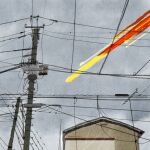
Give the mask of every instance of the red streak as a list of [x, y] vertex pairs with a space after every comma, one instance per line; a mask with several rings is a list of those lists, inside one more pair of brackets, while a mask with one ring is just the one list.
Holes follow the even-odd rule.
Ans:
[[[105, 49], [105, 50], [97, 55], [98, 56], [102, 54], [107, 54], [113, 50], [117, 47], [124, 43], [125, 41], [129, 39], [135, 35], [137, 35], [144, 31], [144, 30], [150, 26], [150, 16], [144, 19], [139, 23], [136, 25], [128, 32], [122, 37], [118, 40]], [[137, 31], [136, 28], [139, 28]]]

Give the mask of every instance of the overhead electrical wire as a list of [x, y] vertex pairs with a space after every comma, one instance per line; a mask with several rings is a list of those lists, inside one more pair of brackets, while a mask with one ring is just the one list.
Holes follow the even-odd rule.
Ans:
[[34, 130], [34, 134], [35, 132], [36, 134], [39, 138], [42, 143], [42, 144], [45, 148], [47, 150], [48, 150], [48, 149], [45, 143], [42, 138], [37, 131], [37, 129], [36, 131], [34, 127], [33, 129], [34, 126], [32, 122], [32, 129]]
[[3, 42], [13, 40], [20, 39], [29, 35], [31, 35], [31, 33], [28, 34], [24, 35], [22, 35], [17, 37], [7, 38], [9, 39], [0, 40], [0, 42]]
[[[75, 97], [79, 100], [84, 101], [92, 101], [90, 102], [94, 101], [96, 101], [98, 100], [95, 98], [96, 96], [95, 94], [95, 97], [94, 97], [86, 96], [81, 97], [83, 96], [74, 95], [76, 96], [71, 95], [73, 96], [69, 95], [71, 96], [67, 95], [50, 95], [48, 96], [34, 96], [34, 98], [41, 99], [41, 100], [44, 99], [50, 99], [48, 100], [55, 99], [60, 99], [71, 100], [71, 102], [74, 98]], [[111, 97], [113, 98], [109, 97], [111, 98], [105, 97], [101, 97], [97, 99], [99, 100], [104, 101], [113, 101], [111, 102], [115, 101], [114, 102], [120, 101], [124, 101], [127, 100], [123, 98]], [[141, 102], [146, 101], [150, 101], [150, 99], [148, 98], [132, 98], [133, 101]]]
[[32, 0], [32, 4], [31, 7], [32, 5], [31, 11], [32, 17], [34, 14], [34, 1]]
[[[38, 133], [39, 132], [35, 131], [36, 132], [36, 134], [34, 133], [33, 129], [35, 130], [33, 127], [34, 127], [33, 123], [32, 123], [32, 131], [31, 131], [34, 137], [34, 136], [39, 146], [42, 147], [42, 144], [44, 145], [45, 148], [48, 150], [48, 148], [46, 147], [46, 144], [43, 141], [41, 145], [40, 141], [42, 138], [41, 138]], [[21, 109], [21, 112], [22, 112], [22, 117], [24, 122], [25, 121], [25, 111], [23, 110], [23, 104], [21, 106], [22, 109]], [[40, 140], [38, 140], [38, 138], [36, 137], [36, 134], [40, 137]], [[30, 146], [32, 147], [33, 150], [34, 150], [33, 145], [30, 143]], [[20, 116], [18, 116], [19, 120], [21, 120], [22, 121], [21, 117]], [[23, 134], [24, 134], [24, 126], [23, 126]], [[36, 144], [36, 147], [38, 147], [39, 148], [39, 150], [41, 150], [40, 148], [37, 146], [37, 144]], [[31, 138], [35, 144], [35, 141]], [[42, 150], [44, 150], [43, 148]], [[21, 95], [22, 96], [22, 94]], [[20, 94], [19, 94], [20, 95]], [[22, 99], [21, 99], [22, 100]], [[22, 103], [22, 102], [21, 103]]]
[[43, 43], [43, 35], [45, 31], [44, 27], [43, 27], [41, 39], [41, 48], [42, 60], [42, 65], [43, 63], [43, 58], [44, 54]]
[[9, 65], [1, 66], [0, 68], [4, 68], [2, 69], [6, 68], [9, 68], [15, 65], [16, 64], [11, 64]]
[[[75, 41], [75, 31], [73, 37], [74, 35], [74, 43]], [[74, 118], [76, 119], [75, 112], [74, 114]], [[67, 67], [67, 71], [70, 71], [69, 67], [68, 69]], [[76, 25], [75, 21], [74, 24], [75, 25]], [[72, 68], [71, 66], [71, 70], [72, 72]], [[84, 120], [80, 118], [82, 121]], [[4, 51], [7, 52], [9, 51]], [[149, 143], [149, 138], [148, 141]], [[12, 52], [14, 52], [13, 50]], [[56, 20], [56, 22], [57, 22], [57, 21]], [[91, 27], [92, 27], [92, 26], [91, 25]], [[119, 30], [119, 29], [118, 28], [118, 30]], [[71, 38], [71, 40], [72, 40], [72, 39]], [[1, 53], [1, 52], [0, 51], [0, 53]], [[72, 62], [73, 62], [73, 61], [72, 60]], [[59, 73], [59, 70], [58, 71]], [[61, 73], [61, 70], [60, 71]], [[75, 107], [76, 107], [76, 106], [75, 105]], [[56, 111], [56, 110], [55, 109], [55, 111]], [[57, 109], [57, 111], [58, 111], [58, 110]], [[133, 111], [133, 110], [132, 109], [132, 111]], [[61, 111], [61, 113], [62, 113], [62, 112]], [[78, 119], [79, 119], [79, 118], [78, 117]], [[133, 121], [134, 121], [134, 120], [133, 119]]]
[[33, 48], [24, 48], [22, 49], [16, 49], [10, 50], [0, 51], [0, 53], [6, 53], [15, 52], [24, 51], [28, 51], [32, 49]]
[[[112, 51], [120, 45], [124, 43], [128, 43], [129, 42], [131, 38], [133, 38], [141, 33], [149, 27], [149, 16], [148, 16], [150, 11], [149, 10], [146, 12], [134, 22], [127, 27], [125, 28], [132, 29], [128, 32], [126, 32], [125, 29], [118, 34], [117, 33], [117, 37], [120, 36], [119, 40], [115, 40], [114, 44], [109, 43], [109, 44], [102, 49], [100, 50], [88, 59], [80, 64], [80, 68], [75, 72], [70, 75], [66, 78], [65, 82], [70, 83], [81, 75], [80, 71], [84, 71], [83, 72], [87, 70], [103, 59], [104, 57], [108, 56], [108, 52]], [[138, 28], [140, 32], [132, 33], [132, 31], [137, 31]]]
[[1, 142], [0, 141], [0, 146], [1, 146], [3, 150], [6, 150], [4, 146], [3, 146]]
[[[89, 40], [75, 39], [76, 42], [89, 43], [93, 44], [97, 44], [104, 45], [109, 43], [103, 42], [91, 41]], [[56, 36], [44, 33], [43, 35], [47, 36], [48, 37], [54, 38], [62, 40], [72, 41], [72, 38], [68, 38], [64, 37]], [[132, 45], [129, 47], [136, 47], [145, 48], [149, 48], [150, 46], [150, 45], [145, 45], [147, 46], [141, 45]], [[119, 46], [123, 47], [128, 46], [125, 44]]]
[[[22, 150], [22, 143], [19, 136], [20, 134], [22, 141], [23, 139], [23, 137], [21, 132], [20, 129], [20, 127], [22, 131], [22, 128], [17, 118], [17, 122], [15, 132], [18, 140], [18, 144], [19, 144], [21, 150]], [[12, 120], [14, 117], [14, 113], [11, 111], [9, 107], [7, 107], [8, 111], [12, 114], [11, 115]], [[7, 105], [7, 101], [6, 103], [5, 98], [4, 100], [2, 94], [1, 97], [5, 105]], [[16, 99], [17, 99], [14, 95], [13, 97]], [[17, 106], [13, 107], [14, 111], [15, 109], [15, 107]], [[10, 98], [11, 98], [9, 94], [8, 96]], [[17, 117], [20, 119], [20, 116]], [[19, 134], [17, 133], [19, 132]], [[8, 91], [8, 90], [7, 89], [7, 91]], [[19, 126], [18, 127], [18, 125], [19, 125]], [[17, 130], [16, 131], [16, 129], [17, 129]], [[18, 132], [17, 131], [18, 129]]]
[[[106, 129], [114, 130], [114, 131], [129, 135], [134, 136], [133, 134], [127, 132], [117, 129], [116, 129], [112, 127], [105, 126]], [[50, 109], [63, 114], [71, 117], [74, 117], [74, 115], [72, 115], [69, 113], [67, 113], [63, 111], [58, 110], [49, 106]], [[88, 122], [86, 123], [91, 123], [91, 121], [89, 120], [84, 119], [80, 117], [75, 116], [75, 118], [80, 120], [81, 121]], [[140, 138], [147, 141], [148, 142], [150, 142], [150, 139], [149, 138], [141, 137]], [[122, 141], [131, 143], [129, 142], [136, 142], [134, 141], [129, 141], [121, 140]], [[100, 124], [96, 123], [95, 124], [95, 125], [100, 126], [102, 126]], [[121, 139], [114, 139], [119, 141], [120, 140]]]
[[[91, 39], [89, 38], [94, 39], [105, 39], [112, 40], [112, 38], [111, 37], [101, 36], [96, 36], [84, 35], [76, 34], [75, 37], [86, 38], [87, 38]], [[62, 35], [66, 36], [70, 36], [73, 37], [73, 36], [72, 32], [62, 32], [58, 31], [60, 32], [56, 31], [52, 31], [46, 30], [44, 31], [54, 34]], [[149, 41], [150, 39], [146, 38], [142, 39], [139, 39], [139, 41]], [[132, 38], [131, 41], [133, 40]]]
[[[129, 111], [130, 113], [130, 109], [116, 108], [114, 108], [110, 107], [112, 108], [106, 107], [100, 107], [98, 108], [90, 106], [81, 106], [77, 105], [75, 106], [76, 108], [83, 109], [95, 109], [102, 110], [100, 109], [104, 110], [108, 110], [119, 111]], [[145, 110], [144, 108], [144, 110], [132, 109], [133, 112], [139, 112], [150, 113], [150, 111], [149, 110]], [[61, 107], [68, 108], [74, 108], [74, 107], [73, 105], [66, 105], [60, 104]], [[45, 104], [47, 105], [45, 106], [53, 106], [51, 105]]]
[[138, 95], [140, 96], [146, 91], [150, 88], [150, 83], [149, 85], [145, 87], [141, 93]]
[[[129, 0], [125, 0], [125, 2], [122, 12], [119, 22], [117, 26], [117, 28], [113, 39], [111, 45], [113, 45], [116, 37], [118, 33], [120, 26], [122, 22], [127, 8], [129, 3]], [[105, 58], [101, 66], [99, 73], [100, 75], [102, 73], [102, 69], [103, 69], [106, 62], [109, 56], [111, 49], [110, 47], [110, 51], [109, 49], [108, 53]]]
[[[17, 130], [15, 130], [16, 136], [17, 134], [18, 142], [18, 143], [21, 149], [22, 149], [22, 148], [21, 144], [22, 145], [21, 141], [17, 132]], [[10, 113], [12, 118], [14, 117], [14, 116], [10, 109], [9, 108], [8, 106], [7, 109], [8, 109]], [[7, 105], [7, 104], [3, 98], [3, 101], [6, 105]], [[20, 130], [19, 130], [17, 124], [16, 126], [19, 131], [19, 132], [20, 134]], [[2, 96], [0, 97], [4, 98]]]
[[[76, 124], [76, 106], [77, 100], [78, 99], [74, 98], [74, 102], [73, 111], [73, 117], [74, 115], [73, 119], [74, 123], [75, 134], [75, 138], [77, 137]], [[78, 150], [78, 143], [77, 138], [75, 141], [75, 150]], [[62, 111], [62, 110], [61, 109], [61, 111]]]
[[[39, 147], [39, 146], [41, 146], [39, 140], [36, 138], [36, 141], [37, 141], [38, 145], [36, 144], [36, 142], [35, 142], [34, 138], [32, 136], [31, 139], [35, 145], [38, 148], [38, 150], [41, 150]], [[22, 117], [23, 117], [23, 119], [25, 121], [25, 112], [22, 110]], [[34, 134], [33, 130], [31, 131], [34, 137], [35, 137], [35, 134]], [[33, 150], [34, 150], [33, 145], [30, 143], [30, 146], [32, 147]], [[18, 116], [20, 120], [22, 121], [21, 117], [20, 116]], [[24, 129], [22, 129], [23, 130], [23, 134], [24, 134]], [[23, 109], [23, 105], [22, 105], [22, 109]], [[32, 123], [32, 127], [33, 127], [33, 123]], [[42, 150], [44, 150], [43, 148]], [[24, 127], [23, 127], [24, 128]], [[38, 146], [39, 145], [39, 146]]]
[[123, 106], [125, 104], [138, 93], [138, 89], [134, 89], [136, 90], [130, 95], [128, 97], [122, 104]]
[[[127, 74], [118, 74], [104, 73], [98, 74], [100, 73], [89, 72], [85, 71], [87, 72], [82, 72], [82, 74], [87, 75], [92, 75], [103, 76], [116, 77], [123, 78], [138, 79], [149, 80], [150, 79], [149, 75], [141, 75]], [[62, 70], [58, 69], [48, 69], [51, 71], [65, 73], [70, 73], [71, 70], [70, 69], [63, 70], [61, 69]], [[73, 69], [72, 70], [76, 71], [78, 70]]]
[[136, 75], [140, 73], [142, 69], [146, 67], [150, 61], [149, 59], [145, 64], [144, 62], [144, 65], [135, 73], [133, 74]]
[[7, 142], [6, 144], [5, 139], [4, 141], [2, 137], [0, 137], [0, 139], [6, 147], [7, 146]]
[[[97, 115], [93, 115], [81, 114], [77, 114], [76, 116], [82, 117], [80, 116], [84, 117], [93, 118], [97, 118]], [[50, 112], [45, 110], [39, 111], [33, 110], [34, 112], [41, 113], [45, 113], [53, 115], [57, 115], [56, 114], [51, 112], [50, 110]], [[134, 122], [138, 122], [146, 124], [144, 123], [150, 123], [150, 120], [142, 120], [134, 119]], [[130, 121], [130, 122], [133, 120], [125, 118], [121, 118], [111, 117], [111, 119], [120, 120], [126, 121]], [[74, 115], [70, 113], [72, 116]]]
[[14, 70], [20, 68], [19, 64], [18, 66], [13, 67], [2, 71], [0, 71], [0, 74]]
[[19, 32], [7, 35], [0, 36], [0, 40], [1, 38], [12, 37], [19, 34], [23, 34], [25, 32], [21, 31], [23, 32]]
[[38, 150], [41, 150], [37, 144], [32, 136], [31, 135], [31, 140], [32, 140], [35, 146]]
[[[91, 100], [97, 101], [97, 99], [103, 101], [108, 101], [106, 100], [115, 101], [124, 101], [128, 99], [129, 95], [127, 93], [125, 96], [121, 95], [121, 96], [112, 95], [104, 94], [106, 95], [102, 94], [97, 95], [95, 94], [73, 94], [75, 95], [69, 94], [47, 94], [49, 95], [43, 94], [36, 94], [35, 93], [34, 98], [42, 98], [40, 99], [47, 98], [52, 98], [57, 99], [57, 98], [59, 99], [60, 98], [68, 100], [66, 99], [74, 100], [72, 99], [77, 98], [79, 100], [88, 100], [89, 102], [89, 100], [93, 101]], [[2, 96], [4, 97], [2, 98], [4, 99], [0, 99], [1, 100], [5, 99], [6, 101], [9, 100], [16, 100], [12, 97], [8, 98], [4, 96], [20, 96], [20, 94], [23, 98], [21, 99], [24, 100], [27, 98], [24, 98], [29, 94], [25, 93], [0, 93], [0, 96]], [[150, 100], [150, 95], [142, 95], [142, 93], [137, 95], [136, 94], [133, 98], [132, 96], [132, 100], [142, 102], [142, 100]]]
[[28, 17], [24, 18], [18, 19], [12, 21], [8, 21], [6, 22], [0, 23], [0, 26], [8, 24], [10, 24], [22, 21], [27, 20], [30, 18]]
[[[133, 128], [135, 128], [134, 119], [132, 107], [132, 103], [130, 98], [129, 97], [129, 102], [131, 115], [131, 119]], [[134, 134], [135, 144], [136, 150], [138, 150], [138, 144], [137, 146], [138, 142], [137, 139], [138, 141], [135, 131]]]
[[[19, 64], [13, 64], [5, 61], [7, 60], [11, 60], [23, 57], [21, 56], [14, 56], [16, 57], [11, 57], [1, 60], [0, 61], [1, 62], [8, 64], [16, 65], [14, 66], [21, 65]], [[18, 51], [21, 50], [23, 49], [18, 49]], [[29, 51], [27, 50], [28, 48], [25, 50]], [[29, 48], [29, 49], [30, 49], [31, 48]], [[16, 48], [16, 50], [17, 50], [17, 49]], [[25, 55], [24, 54], [24, 56], [25, 56]], [[30, 55], [29, 54], [29, 56], [30, 56]]]
[[36, 135], [32, 130], [31, 132], [33, 135], [35, 139], [41, 148], [43, 150], [44, 150], [44, 148], [41, 144]]
[[[78, 26], [87, 27], [98, 29], [108, 30], [112, 31], [116, 31], [116, 29], [114, 28], [105, 27], [92, 25], [85, 24], [79, 23], [76, 22], [77, 27]], [[39, 16], [39, 18], [46, 20], [52, 21], [56, 23], [62, 23], [67, 24], [74, 25], [74, 23], [69, 21], [67, 21], [56, 19], [49, 18], [45, 17]], [[144, 33], [148, 33], [150, 32], [144, 31], [142, 32]], [[121, 31], [123, 30], [119, 30], [117, 31]], [[128, 31], [128, 30], [129, 29], [125, 30]], [[134, 30], [133, 32], [135, 32]]]
[[71, 74], [72, 72], [73, 65], [74, 61], [74, 55], [75, 47], [75, 43], [76, 29], [76, 11], [77, 7], [76, 4], [77, 6], [76, 2], [77, 4], [76, 0], [74, 0], [74, 20], [73, 33], [73, 44], [72, 49], [71, 62]]
[[[82, 74], [92, 75], [105, 76], [117, 77], [128, 78], [143, 79], [150, 79], [149, 75], [147, 74], [148, 75], [144, 74], [139, 75], [129, 74], [117, 74], [105, 73], [101, 73], [101, 74], [93, 72], [89, 72], [85, 71], [86, 72], [82, 72]], [[69, 68], [62, 67], [56, 66], [57, 67], [60, 69], [55, 68], [57, 69], [53, 68], [55, 69], [52, 68], [49, 68], [50, 71], [61, 72], [66, 73], [70, 73], [71, 69]], [[16, 69], [20, 68], [21, 67], [18, 63], [18, 65], [15, 66], [17, 67], [15, 67], [1, 71], [0, 70], [0, 74]], [[6, 59], [5, 60], [16, 58], [19, 58], [20, 56], [18, 57], [14, 57]], [[77, 70], [73, 69], [71, 70], [75, 71]], [[52, 66], [54, 65], [49, 65]]]

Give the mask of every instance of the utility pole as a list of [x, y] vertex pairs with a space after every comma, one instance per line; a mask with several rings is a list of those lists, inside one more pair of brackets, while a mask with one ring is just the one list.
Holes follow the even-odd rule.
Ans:
[[[34, 84], [37, 78], [37, 76], [36, 71], [32, 71], [32, 68], [35, 68], [33, 67], [37, 65], [37, 48], [39, 37], [39, 29], [41, 28], [37, 27], [34, 27], [36, 28], [31, 27], [32, 29], [32, 47], [31, 60], [28, 65], [31, 69], [28, 75], [29, 84], [28, 91], [28, 100], [27, 104], [32, 105], [33, 103], [34, 88]], [[25, 128], [24, 141], [23, 150], [29, 150], [30, 144], [30, 137], [31, 129], [32, 113], [32, 107], [27, 107], [26, 117], [25, 124]]]
[[20, 101], [20, 97], [17, 98], [17, 99], [15, 112], [13, 120], [13, 125], [12, 126], [11, 133], [8, 146], [7, 150], [12, 150], [14, 137], [15, 129], [17, 121], [18, 114], [19, 110]]

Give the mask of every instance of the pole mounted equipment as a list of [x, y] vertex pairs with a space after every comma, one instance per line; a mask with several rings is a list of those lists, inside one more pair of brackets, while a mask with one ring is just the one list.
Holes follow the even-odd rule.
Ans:
[[26, 28], [31, 28], [32, 30], [32, 46], [31, 59], [29, 59], [29, 62], [22, 64], [22, 68], [25, 74], [26, 72], [28, 80], [29, 81], [28, 94], [28, 100], [26, 105], [31, 107], [25, 107], [27, 108], [26, 115], [25, 125], [24, 140], [23, 150], [29, 150], [30, 148], [31, 129], [32, 121], [32, 109], [36, 107], [35, 106], [33, 103], [34, 91], [35, 90], [34, 85], [38, 77], [38, 75], [47, 75], [48, 67], [48, 66], [43, 64], [41, 65], [40, 66], [37, 60], [37, 49], [38, 45], [39, 35], [40, 28], [43, 28], [43, 26], [26, 26]]

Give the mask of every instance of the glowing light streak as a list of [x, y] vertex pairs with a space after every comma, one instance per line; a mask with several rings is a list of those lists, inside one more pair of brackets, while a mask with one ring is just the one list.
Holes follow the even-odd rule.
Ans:
[[104, 48], [100, 50], [96, 53], [90, 57], [86, 60], [80, 63], [80, 66], [84, 65], [86, 63], [91, 60], [91, 59], [95, 57], [105, 49], [112, 43], [109, 43], [109, 44], [104, 47]]
[[[142, 38], [148, 34], [146, 33], [143, 34], [133, 41], [128, 45], [125, 47], [127, 48], [135, 43]], [[148, 30], [148, 32], [149, 32], [149, 31]]]
[[[115, 39], [114, 43], [110, 43], [105, 47], [101, 50], [99, 51], [88, 59], [80, 64], [81, 65], [82, 65], [79, 69], [69, 76], [66, 80], [66, 82], [71, 82], [75, 79], [81, 74], [90, 68], [98, 62], [109, 54], [109, 53], [122, 44], [126, 42], [127, 43], [136, 36], [138, 35], [150, 26], [150, 16], [146, 17], [146, 15], [150, 13], [150, 10], [144, 14], [144, 15], [139, 18], [133, 23], [119, 33], [115, 38]], [[121, 36], [122, 34], [122, 38]], [[118, 38], [119, 37], [121, 38]]]

